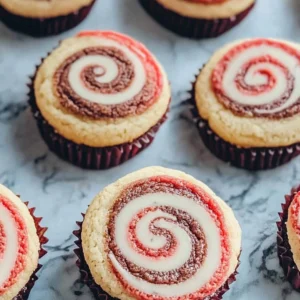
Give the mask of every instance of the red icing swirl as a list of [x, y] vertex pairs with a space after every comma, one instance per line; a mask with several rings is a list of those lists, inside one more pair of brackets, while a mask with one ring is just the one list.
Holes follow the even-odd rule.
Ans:
[[299, 73], [298, 69], [300, 65], [300, 51], [295, 47], [290, 44], [280, 41], [265, 39], [255, 39], [240, 43], [232, 47], [222, 58], [218, 63], [212, 73], [211, 82], [212, 88], [220, 103], [237, 115], [242, 116], [277, 118], [290, 117], [300, 112], [300, 94], [297, 88], [300, 81]]
[[[227, 279], [230, 262], [231, 250], [229, 236], [225, 222], [223, 213], [216, 201], [206, 192], [201, 188], [183, 180], [167, 176], [157, 176], [135, 182], [124, 189], [113, 206], [109, 219], [108, 228], [108, 242], [107, 249], [108, 253], [112, 253], [124, 270], [137, 278], [148, 283], [160, 285], [176, 285], [191, 279], [202, 267], [207, 258], [209, 250], [206, 237], [203, 229], [194, 217], [187, 212], [172, 205], [159, 205], [159, 198], [169, 194], [173, 195], [182, 196], [191, 200], [204, 208], [208, 212], [210, 217], [216, 225], [219, 231], [221, 255], [218, 266], [210, 280], [196, 291], [183, 296], [168, 298], [155, 294], [149, 294], [130, 285], [128, 281], [118, 271], [112, 263], [112, 267], [120, 281], [127, 291], [137, 299], [150, 300], [154, 299], [159, 300], [170, 299], [174, 300], [195, 299], [203, 299], [212, 295], [218, 290]], [[173, 232], [161, 227], [156, 223], [163, 220], [183, 229], [190, 238], [191, 246], [191, 252], [189, 257], [185, 263], [176, 269], [172, 269], [168, 271], [158, 271], [140, 266], [133, 262], [122, 253], [122, 246], [119, 245], [116, 236], [117, 229], [116, 223], [119, 216], [122, 212], [131, 202], [138, 198], [143, 201], [140, 197], [154, 194], [158, 193], [157, 203], [144, 208], [136, 213], [129, 223], [127, 241], [131, 248], [138, 254], [146, 258], [163, 263], [164, 259], [173, 257], [180, 245], [180, 242], [176, 237]], [[155, 236], [163, 236], [166, 242], [162, 247], [154, 248], [144, 245], [137, 232], [137, 224], [144, 218], [158, 211], [166, 215], [152, 219], [149, 226], [149, 232]]]
[[4, 228], [4, 224], [1, 223], [1, 220], [0, 223], [0, 262], [2, 258], [3, 259], [6, 247], [7, 242], [7, 238]]
[[[11, 255], [15, 255], [16, 259], [13, 267], [10, 272], [10, 274], [6, 281], [0, 287], [0, 296], [2, 295], [17, 282], [19, 276], [24, 270], [26, 266], [26, 262], [28, 251], [28, 237], [27, 228], [25, 222], [23, 218], [19, 212], [17, 207], [8, 199], [0, 194], [0, 204], [5, 210], [9, 212], [10, 216], [13, 221], [18, 240], [17, 241], [17, 253]], [[0, 265], [1, 267], [1, 262], [6, 254], [6, 249], [8, 240], [13, 237], [7, 236], [5, 228], [6, 224], [1, 221], [1, 215], [0, 218]]]

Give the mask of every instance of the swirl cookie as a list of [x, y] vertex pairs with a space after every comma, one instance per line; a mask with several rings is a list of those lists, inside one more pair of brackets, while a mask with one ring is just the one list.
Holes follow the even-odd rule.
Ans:
[[179, 35], [195, 39], [216, 37], [226, 32], [241, 22], [245, 18], [255, 5], [255, 0], [139, 0], [141, 4], [150, 15], [163, 26]]
[[206, 186], [192, 177], [181, 172], [157, 167], [150, 167], [128, 175], [107, 187], [95, 198], [85, 215], [81, 230], [77, 231], [79, 249], [77, 251], [80, 266], [84, 281], [90, 286], [98, 299], [110, 299], [114, 298], [123, 300], [132, 299], [150, 300], [177, 299], [219, 299], [229, 288], [229, 283], [235, 280], [235, 276], [241, 249], [241, 231], [231, 209]]
[[46, 229], [39, 226], [40, 219], [33, 216], [34, 209], [29, 209], [20, 199], [4, 186], [0, 185], [0, 274], [0, 300], [9, 300], [13, 299], [20, 300], [27, 299], [30, 292], [37, 278], [35, 274], [40, 267], [37, 261], [46, 253], [40, 246], [48, 241], [44, 236]]
[[300, 79], [300, 49], [299, 45], [279, 40], [265, 39], [253, 39], [236, 42], [226, 46], [214, 54], [208, 63], [204, 66], [196, 80], [192, 94], [192, 102], [197, 106], [192, 111], [201, 136], [207, 147], [218, 157], [239, 167], [253, 170], [273, 168], [290, 161], [294, 157], [300, 153], [300, 130], [298, 125], [300, 120], [300, 91], [299, 87]]
[[288, 281], [290, 282], [294, 289], [300, 292], [300, 186], [292, 189], [291, 194], [286, 196], [286, 202], [282, 206], [283, 211], [279, 214], [280, 216], [280, 220], [277, 224], [278, 230], [277, 236], [278, 252], [279, 259], [285, 275]]
[[95, 0], [18, 0], [0, 0], [0, 20], [9, 27], [14, 30], [33, 36], [40, 37], [58, 34], [74, 27], [84, 20], [87, 16], [95, 3]]
[[171, 96], [169, 84], [164, 70], [151, 53], [141, 44], [127, 36], [114, 32], [93, 31], [80, 33], [75, 37], [63, 41], [43, 62], [38, 68], [30, 94], [30, 102], [42, 135], [49, 147], [61, 157], [83, 168], [100, 169], [116, 166], [134, 156], [151, 143], [161, 124], [165, 121]]

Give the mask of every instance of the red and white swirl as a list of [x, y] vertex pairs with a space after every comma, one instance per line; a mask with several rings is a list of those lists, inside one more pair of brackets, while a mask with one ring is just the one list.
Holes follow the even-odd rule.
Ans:
[[0, 195], [0, 298], [10, 287], [16, 283], [19, 275], [25, 268], [26, 260], [26, 256], [28, 249], [28, 241], [26, 225], [16, 206], [11, 201], [5, 197]]
[[78, 39], [87, 37], [94, 40], [93, 46], [87, 47], [67, 58], [64, 62], [58, 69], [54, 77], [55, 84], [60, 100], [63, 105], [77, 113], [96, 118], [107, 117], [123, 117], [131, 114], [143, 112], [148, 106], [153, 104], [158, 98], [162, 91], [163, 80], [160, 68], [152, 54], [141, 44], [134, 40], [124, 35], [113, 32], [91, 31], [93, 32], [83, 32], [78, 35]]
[[137, 182], [126, 189], [114, 205], [109, 224], [108, 255], [118, 278], [129, 293], [139, 298], [148, 300], [153, 299], [159, 300], [166, 299], [202, 299], [216, 293], [224, 283], [229, 269], [230, 253], [229, 237], [222, 212], [217, 203], [203, 190], [187, 182], [166, 176], [159, 176]]
[[213, 71], [212, 76], [212, 86], [216, 95], [221, 103], [238, 115], [276, 118], [277, 117], [288, 117], [300, 112], [300, 50], [290, 44], [280, 41], [265, 39], [255, 39], [240, 43], [229, 50], [219, 62]]

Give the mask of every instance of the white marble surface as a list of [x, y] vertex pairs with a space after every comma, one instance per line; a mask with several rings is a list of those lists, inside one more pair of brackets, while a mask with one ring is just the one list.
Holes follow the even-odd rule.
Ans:
[[[220, 38], [208, 41], [192, 41], [178, 37], [161, 27], [148, 17], [136, 0], [99, 0], [89, 18], [77, 28], [60, 36], [43, 39], [35, 39], [12, 32], [0, 23], [0, 181], [37, 207], [37, 214], [44, 217], [43, 225], [49, 227], [47, 234], [50, 240], [46, 248], [49, 253], [43, 260], [44, 267], [39, 274], [40, 278], [33, 289], [30, 299], [58, 300], [93, 299], [88, 289], [78, 281], [79, 273], [76, 267], [72, 231], [76, 228], [75, 221], [81, 219], [80, 213], [85, 211], [93, 196], [106, 185], [129, 172], [150, 165], [160, 165], [179, 169], [189, 173], [206, 183], [231, 205], [243, 229], [243, 251], [238, 279], [224, 299], [239, 300], [255, 299], [288, 300], [299, 299], [299, 294], [295, 293], [284, 279], [276, 254], [276, 220], [284, 194], [288, 192], [292, 186], [300, 182], [300, 157], [287, 165], [272, 171], [253, 173], [233, 168], [215, 158], [206, 150], [186, 112], [187, 106], [184, 101], [194, 75], [215, 49], [227, 42], [236, 39], [259, 36], [284, 38], [300, 42], [300, 0], [259, 0], [254, 12], [238, 27]], [[83, 171], [62, 161], [50, 152], [40, 137], [26, 102], [26, 84], [40, 58], [55, 46], [59, 40], [69, 36], [83, 29], [113, 29], [129, 34], [145, 43], [157, 56], [167, 70], [173, 89], [173, 99], [170, 117], [167, 123], [161, 130], [152, 146], [134, 159], [119, 167], [106, 171]]]

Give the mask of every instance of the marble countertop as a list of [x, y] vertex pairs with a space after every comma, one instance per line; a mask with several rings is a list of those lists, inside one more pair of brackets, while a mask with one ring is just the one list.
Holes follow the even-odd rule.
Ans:
[[[42, 261], [43, 267], [39, 274], [40, 278], [32, 291], [30, 299], [58, 300], [94, 299], [87, 288], [79, 282], [79, 272], [75, 264], [73, 231], [76, 227], [75, 222], [81, 219], [81, 214], [93, 198], [103, 187], [130, 172], [146, 166], [157, 165], [174, 168], [187, 172], [206, 183], [233, 208], [243, 230], [243, 251], [237, 281], [223, 299], [230, 300], [266, 299], [277, 300], [292, 300], [299, 299], [299, 294], [295, 293], [284, 279], [283, 274], [278, 262], [276, 250], [276, 223], [284, 194], [289, 192], [290, 188], [300, 182], [300, 157], [287, 165], [271, 171], [257, 172], [248, 172], [231, 167], [215, 158], [204, 146], [187, 112], [188, 108], [185, 101], [193, 79], [199, 68], [210, 56], [214, 50], [235, 39], [257, 36], [283, 38], [300, 42], [300, 0], [259, 0], [254, 11], [241, 25], [219, 38], [213, 40], [193, 41], [176, 36], [158, 25], [145, 13], [136, 0], [99, 0], [88, 19], [75, 29], [60, 36], [42, 39], [35, 39], [10, 31], [0, 23], [0, 181], [32, 205], [37, 207], [37, 215], [43, 216], [43, 225], [50, 227], [46, 235], [50, 240], [46, 248], [48, 254]], [[152, 146], [132, 160], [119, 167], [106, 171], [84, 171], [62, 161], [50, 152], [40, 137], [26, 102], [28, 76], [32, 74], [35, 66], [46, 53], [57, 45], [58, 41], [84, 29], [113, 29], [130, 35], [142, 41], [154, 52], [166, 69], [173, 88], [173, 99], [169, 121], [162, 128]]]

